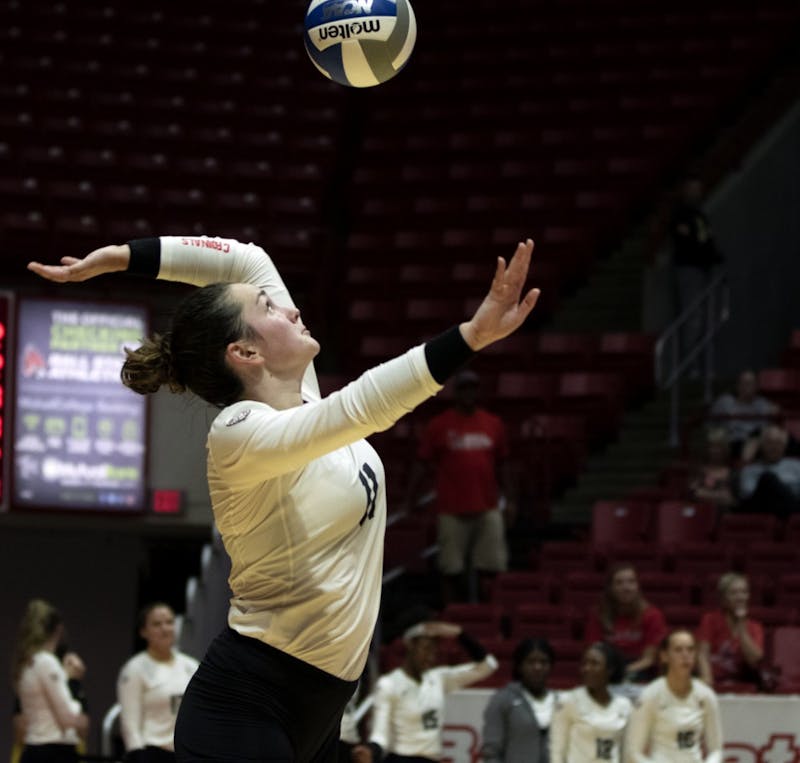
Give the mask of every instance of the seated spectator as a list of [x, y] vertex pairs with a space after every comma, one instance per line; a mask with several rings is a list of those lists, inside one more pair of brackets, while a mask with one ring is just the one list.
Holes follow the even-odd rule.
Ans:
[[667, 632], [666, 622], [663, 613], [644, 598], [640, 590], [635, 569], [630, 565], [622, 564], [613, 568], [598, 609], [589, 613], [585, 634], [586, 643], [605, 642], [616, 648], [625, 662], [625, 678], [630, 681], [643, 682], [656, 674], [658, 647]]
[[740, 500], [739, 509], [745, 512], [772, 514], [784, 519], [793, 513], [800, 511], [800, 459], [787, 456], [788, 432], [777, 425], [769, 425], [763, 432], [760, 438], [760, 458], [753, 463], [745, 466], [739, 474], [738, 486]]
[[726, 681], [757, 683], [758, 679], [758, 666], [764, 655], [764, 634], [762, 624], [748, 617], [749, 588], [747, 578], [737, 573], [730, 572], [721, 576], [718, 585], [720, 608], [704, 614], [697, 633], [698, 649], [698, 664], [700, 676], [710, 686]]
[[733, 472], [730, 461], [730, 450], [727, 431], [723, 428], [719, 427], [709, 431], [707, 437], [707, 450], [706, 459], [690, 483], [689, 489], [692, 499], [712, 503], [723, 510], [729, 508], [737, 502], [732, 489], [733, 481]]
[[743, 449], [748, 440], [758, 435], [761, 431], [779, 411], [778, 406], [758, 394], [757, 379], [753, 370], [745, 370], [738, 376], [735, 394], [727, 393], [722, 395], [713, 403], [710, 414], [721, 418], [719, 424], [727, 430], [733, 459], [738, 460], [742, 455]]

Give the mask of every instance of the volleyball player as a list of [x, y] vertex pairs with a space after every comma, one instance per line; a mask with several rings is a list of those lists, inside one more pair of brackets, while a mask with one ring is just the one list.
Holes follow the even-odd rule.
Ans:
[[630, 721], [627, 742], [630, 760], [636, 763], [721, 763], [723, 746], [718, 701], [715, 692], [702, 681], [693, 677], [697, 656], [695, 640], [690, 632], [678, 629], [666, 637], [660, 649], [660, 658], [666, 670], [665, 675], [648, 684], [642, 691]]
[[64, 257], [58, 267], [31, 263], [29, 269], [55, 282], [82, 281], [100, 274], [123, 271], [202, 286], [183, 299], [167, 335], [151, 337], [127, 356], [122, 373], [124, 383], [139, 393], [151, 393], [166, 385], [177, 391], [188, 389], [222, 410], [212, 423], [207, 442], [208, 483], [215, 520], [232, 563], [229, 626], [212, 644], [184, 695], [177, 721], [174, 747], [179, 761], [325, 761], [335, 754], [342, 712], [363, 669], [379, 607], [386, 505], [384, 472], [379, 457], [363, 438], [391, 426], [395, 421], [441, 389], [443, 383], [477, 351], [517, 330], [534, 307], [539, 290], [522, 293], [534, 243], [519, 243], [509, 264], [499, 257], [490, 290], [472, 318], [400, 356], [369, 371], [339, 391], [321, 400], [312, 362], [320, 347], [307, 329], [273, 263], [261, 248], [225, 239], [168, 236], [103, 247], [80, 259]]
[[624, 677], [623, 661], [614, 648], [604, 642], [598, 642], [586, 648], [581, 665], [583, 685], [569, 692], [561, 694], [559, 706], [554, 715], [551, 731], [550, 748], [550, 763], [621, 763], [624, 735], [632, 709], [630, 701], [625, 697], [611, 695], [608, 684], [619, 683]]
[[174, 729], [178, 708], [187, 685], [199, 665], [195, 658], [175, 650], [175, 614], [169, 605], [159, 602], [145, 606], [138, 617], [139, 633], [146, 643], [146, 649], [131, 657], [121, 669], [117, 685], [117, 696], [121, 707], [120, 726], [127, 753], [127, 763], [174, 763]]

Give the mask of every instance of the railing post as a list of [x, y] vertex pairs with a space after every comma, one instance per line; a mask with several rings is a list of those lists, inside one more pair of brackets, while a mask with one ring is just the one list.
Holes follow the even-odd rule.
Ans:
[[716, 286], [710, 290], [707, 302], [706, 317], [705, 346], [704, 395], [704, 402], [707, 404], [711, 402], [712, 390], [713, 358], [713, 343], [712, 338], [716, 330]]
[[671, 375], [675, 377], [672, 382], [670, 393], [670, 431], [669, 442], [672, 447], [677, 447], [679, 442], [678, 429], [680, 400], [679, 387], [679, 379], [676, 374], [679, 361], [679, 346], [678, 333], [672, 339], [672, 350], [671, 354], [672, 364]]

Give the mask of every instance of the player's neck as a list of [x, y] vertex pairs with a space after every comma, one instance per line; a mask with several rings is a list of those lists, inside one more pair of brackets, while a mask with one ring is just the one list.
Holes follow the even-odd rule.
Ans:
[[666, 680], [668, 687], [673, 694], [680, 698], [686, 697], [691, 692], [692, 684], [692, 679], [690, 674], [681, 674], [667, 673]]
[[611, 700], [611, 696], [606, 686], [596, 688], [591, 688], [587, 687], [587, 691], [594, 702], [603, 706], [607, 706]]
[[167, 649], [161, 649], [148, 646], [147, 651], [148, 655], [154, 660], [158, 662], [170, 662], [173, 658], [173, 652], [171, 648]]
[[301, 379], [294, 376], [283, 378], [265, 373], [257, 384], [250, 387], [246, 386], [243, 395], [243, 399], [256, 400], [264, 403], [277, 410], [284, 410], [302, 405], [303, 401], [301, 391]]

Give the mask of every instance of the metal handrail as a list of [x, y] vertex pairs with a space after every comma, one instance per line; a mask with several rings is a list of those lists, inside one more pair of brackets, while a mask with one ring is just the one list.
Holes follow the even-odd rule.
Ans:
[[[654, 371], [656, 383], [660, 389], [670, 392], [671, 403], [670, 412], [669, 443], [676, 448], [680, 440], [679, 430], [680, 408], [680, 382], [699, 358], [704, 355], [703, 377], [704, 381], [704, 400], [709, 403], [712, 392], [714, 339], [730, 316], [730, 291], [726, 272], [721, 272], [713, 278], [708, 287], [691, 302], [659, 336], [654, 349]], [[689, 321], [698, 319], [701, 315], [705, 316], [705, 330], [694, 346], [684, 350], [681, 346], [681, 331]]]

